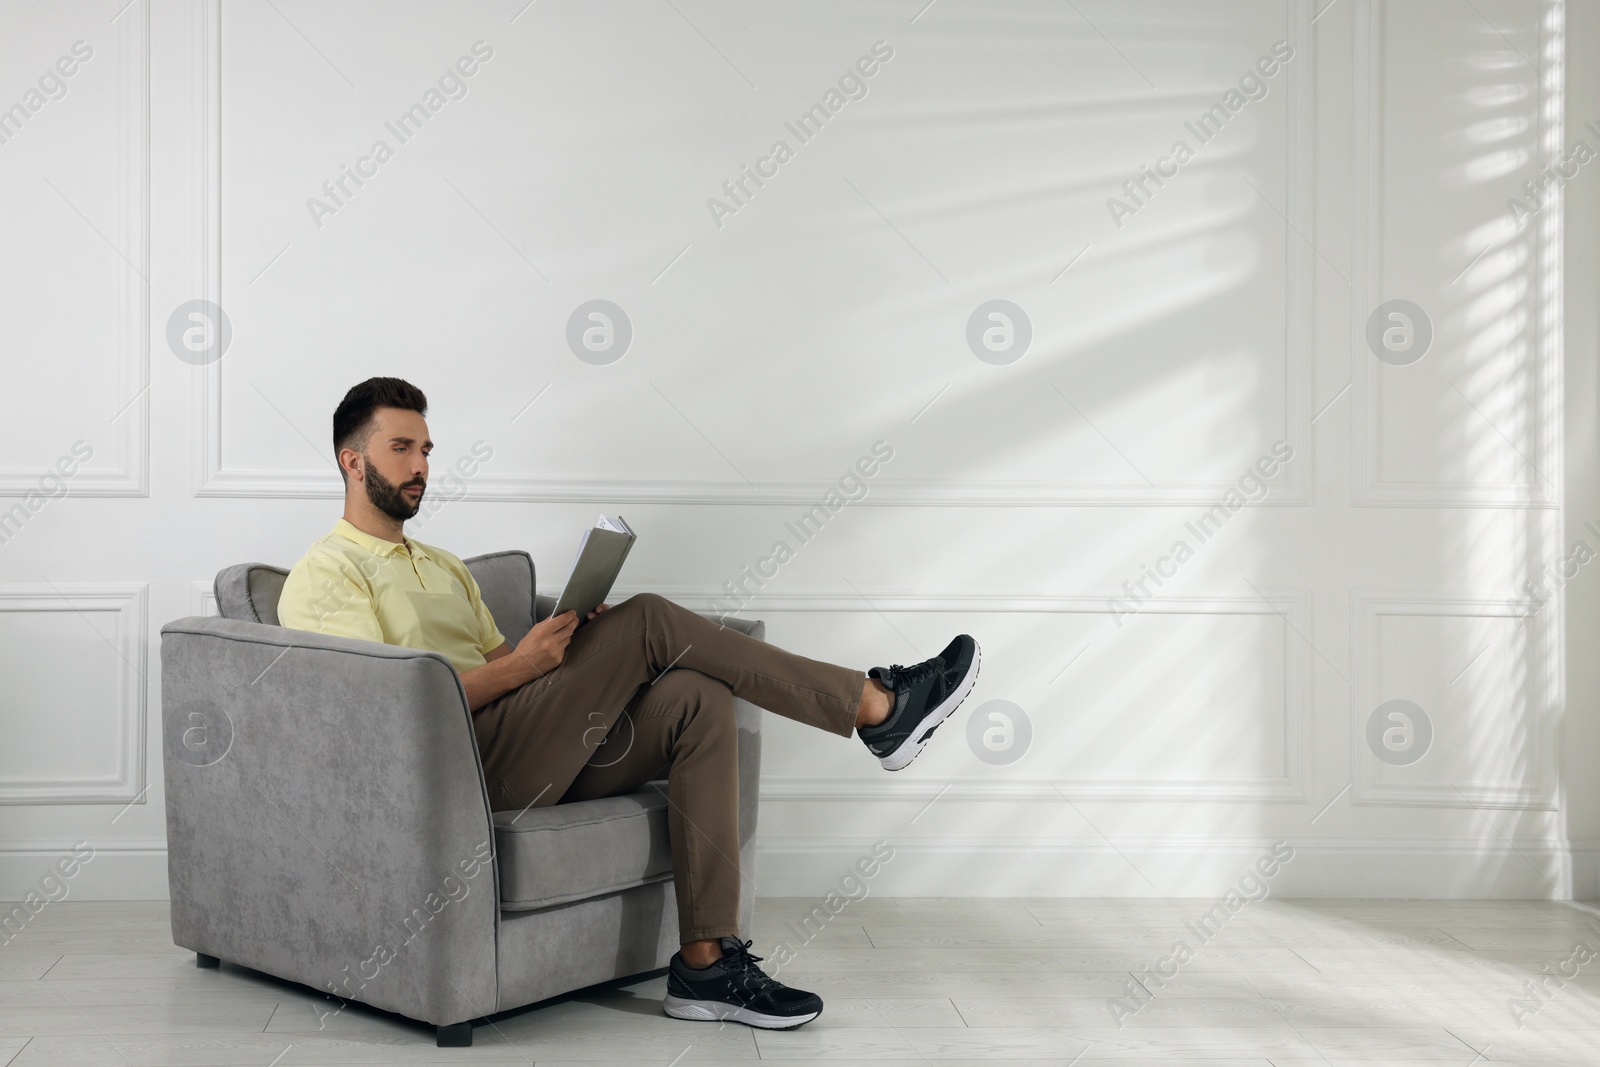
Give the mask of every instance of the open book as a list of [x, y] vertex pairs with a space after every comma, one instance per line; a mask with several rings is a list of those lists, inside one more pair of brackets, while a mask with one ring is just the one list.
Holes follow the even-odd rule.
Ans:
[[579, 627], [585, 623], [588, 613], [606, 599], [637, 536], [620, 516], [613, 520], [602, 514], [593, 528], [585, 531], [581, 539], [571, 574], [551, 614], [559, 615], [571, 609], [577, 612]]

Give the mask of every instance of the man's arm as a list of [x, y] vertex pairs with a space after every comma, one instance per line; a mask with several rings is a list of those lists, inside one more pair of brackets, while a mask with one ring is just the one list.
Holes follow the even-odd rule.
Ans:
[[486, 664], [462, 673], [461, 677], [471, 711], [475, 712], [485, 705], [537, 676], [527, 658], [518, 655], [508, 641], [485, 654]]
[[537, 623], [515, 648], [505, 641], [485, 654], [486, 663], [461, 674], [470, 710], [474, 712], [511, 690], [551, 671], [561, 663], [571, 636], [577, 625], [576, 611], [569, 611]]

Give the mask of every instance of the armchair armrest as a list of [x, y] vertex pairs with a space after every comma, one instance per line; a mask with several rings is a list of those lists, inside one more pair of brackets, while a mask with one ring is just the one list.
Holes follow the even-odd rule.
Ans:
[[498, 894], [488, 802], [464, 691], [454, 667], [439, 654], [237, 620], [189, 617], [162, 627], [162, 711], [173, 940], [184, 947], [438, 1025], [471, 1019], [495, 1010]]

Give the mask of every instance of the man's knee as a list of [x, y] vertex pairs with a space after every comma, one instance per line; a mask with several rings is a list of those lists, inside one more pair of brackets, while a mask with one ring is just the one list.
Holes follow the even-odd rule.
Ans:
[[615, 607], [607, 611], [606, 615], [620, 613], [631, 618], [654, 633], [681, 626], [686, 616], [693, 616], [693, 612], [679, 604], [659, 594], [646, 592], [635, 594]]
[[685, 719], [700, 720], [702, 728], [721, 729], [736, 729], [733, 693], [725, 683], [700, 672], [685, 668], [672, 668], [656, 684], [667, 688], [665, 695], [669, 694], [684, 707]]
[[733, 695], [724, 682], [709, 680], [708, 686], [702, 689], [700, 704], [695, 714], [706, 737], [715, 737], [718, 747], [726, 746], [732, 752], [737, 750], [738, 727]]
[[646, 592], [634, 594], [617, 607], [624, 608], [648, 614], [670, 611], [679, 606], [660, 594]]

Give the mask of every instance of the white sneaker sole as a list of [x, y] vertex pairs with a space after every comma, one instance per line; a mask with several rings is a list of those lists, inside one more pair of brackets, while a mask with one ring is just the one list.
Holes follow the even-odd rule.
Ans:
[[686, 1000], [667, 993], [662, 1003], [666, 1014], [675, 1018], [694, 1021], [735, 1021], [759, 1028], [777, 1030], [793, 1029], [817, 1018], [820, 1011], [798, 1016], [771, 1016], [740, 1006], [718, 1001]]
[[918, 730], [893, 752], [879, 760], [881, 764], [887, 771], [898, 771], [909, 765], [920, 753], [934, 729], [953, 713], [968, 696], [978, 676], [981, 658], [981, 649], [975, 641], [973, 659], [968, 672], [958, 687], [932, 712], [923, 720]]

